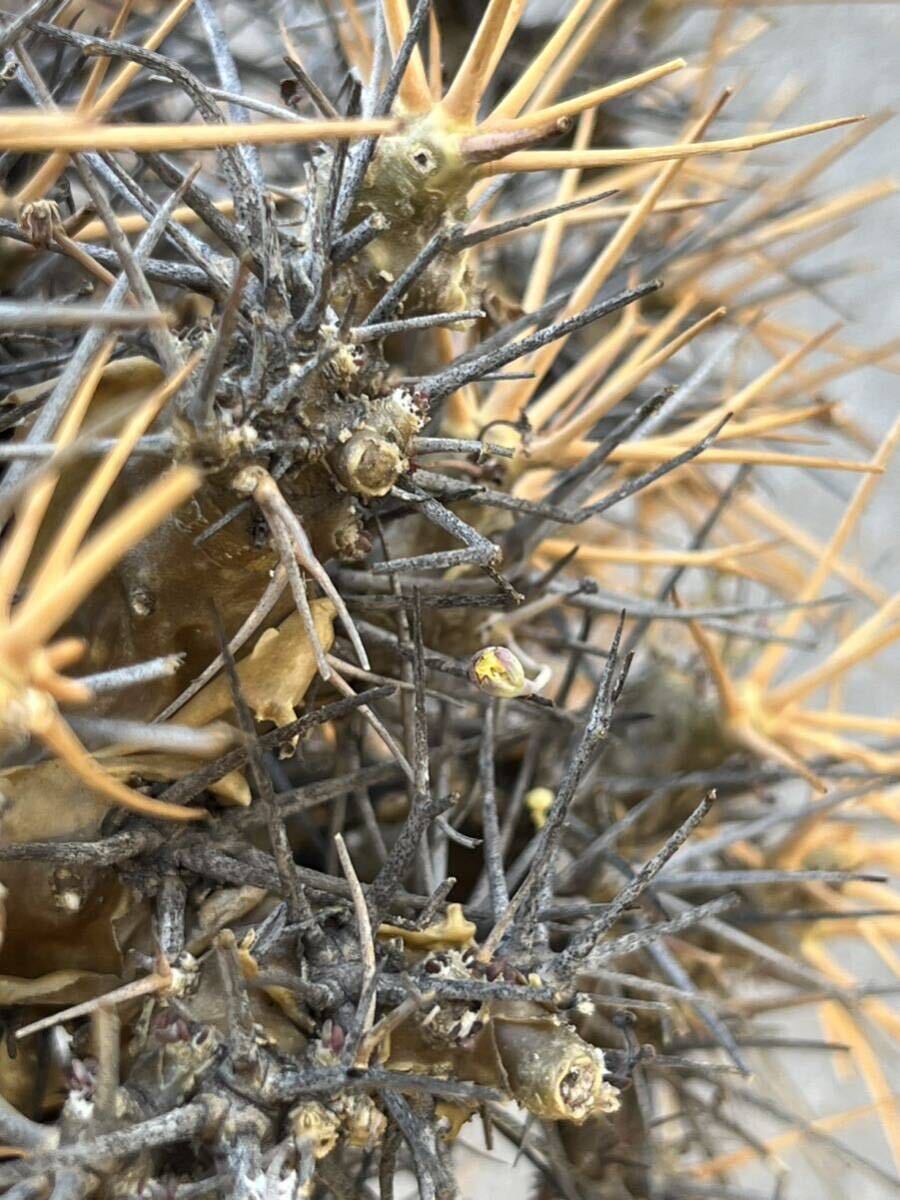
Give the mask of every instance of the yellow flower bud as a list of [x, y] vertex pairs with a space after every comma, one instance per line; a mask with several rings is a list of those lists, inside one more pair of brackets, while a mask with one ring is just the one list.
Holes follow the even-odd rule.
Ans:
[[469, 667], [469, 676], [472, 682], [489, 696], [500, 699], [509, 699], [531, 694], [533, 689], [517, 656], [507, 648], [500, 646], [489, 646], [480, 650], [472, 657]]
[[525, 798], [525, 803], [530, 813], [535, 829], [541, 829], [545, 825], [548, 813], [553, 803], [554, 793], [546, 787], [535, 787], [528, 792]]

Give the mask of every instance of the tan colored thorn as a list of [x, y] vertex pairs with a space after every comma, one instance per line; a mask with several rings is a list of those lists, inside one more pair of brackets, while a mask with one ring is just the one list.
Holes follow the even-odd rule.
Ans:
[[[42, 197], [56, 183], [66, 166], [69, 156], [65, 153], [53, 152], [15, 198], [19, 204]], [[110, 112], [143, 68], [142, 64], [131, 62], [124, 65], [102, 95], [95, 101], [90, 110], [91, 117], [95, 119]], [[194, 0], [179, 0], [168, 15], [161, 21], [142, 45], [145, 50], [156, 51], [192, 8]], [[57, 147], [49, 146], [50, 151], [55, 151]], [[92, 86], [89, 78], [87, 91]]]
[[804, 193], [811, 183], [858, 144], [884, 125], [894, 114], [881, 112], [873, 115], [864, 123], [850, 130], [839, 139], [786, 178], [779, 178], [763, 185], [757, 193], [748, 213], [748, 220], [756, 220], [770, 213], [782, 203]]
[[[636, 238], [656, 204], [682, 168], [683, 160], [677, 160], [669, 163], [656, 173], [653, 181], [632, 211], [606, 245], [594, 264], [572, 295], [562, 314], [561, 320], [573, 315], [588, 304], [608, 279]], [[534, 377], [508, 393], [492, 393], [485, 408], [486, 420], [515, 420], [537, 391], [568, 340], [564, 336], [525, 360]], [[686, 139], [690, 142], [701, 137], [729, 97], [726, 92], [688, 132]]]
[[639, 304], [632, 304], [624, 309], [612, 330], [607, 333], [555, 383], [540, 396], [529, 408], [529, 418], [534, 428], [540, 430], [553, 419], [567, 420], [570, 401], [594, 379], [602, 377], [636, 335], [640, 316]]
[[524, 0], [489, 0], [481, 20], [471, 40], [465, 57], [441, 104], [443, 110], [449, 119], [465, 125], [474, 125], [481, 100], [489, 84], [492, 71], [516, 27], [524, 6]]
[[[61, 226], [55, 231], [53, 239], [60, 248], [89, 274], [94, 276], [107, 288], [111, 288], [115, 285], [116, 277], [104, 267], [73, 240], [68, 237]], [[130, 291], [125, 298], [127, 303], [136, 304], [134, 296]]]
[[506, 18], [493, 50], [487, 70], [487, 80], [492, 80], [505, 52], [509, 42], [516, 31], [519, 25], [523, 10], [529, 0], [517, 0], [509, 8]]
[[787, 734], [792, 744], [807, 747], [812, 751], [829, 756], [841, 762], [859, 765], [871, 771], [883, 774], [890, 774], [896, 772], [900, 766], [900, 755], [885, 753], [831, 732], [813, 729], [805, 726], [794, 718], [792, 713], [788, 711], [785, 715]]
[[[759, 131], [771, 130], [776, 123], [784, 118], [785, 114], [796, 101], [801, 88], [789, 79], [773, 92], [765, 101], [761, 107], [758, 116], [749, 126]], [[753, 186], [749, 181], [742, 182], [747, 170], [747, 163], [739, 154], [722, 159], [717, 165], [718, 185], [711, 193], [724, 200], [734, 193], [735, 189], [743, 186]], [[685, 234], [686, 221], [672, 232], [673, 242]], [[698, 96], [704, 92], [704, 80], [698, 88]], [[712, 71], [707, 78], [712, 79]]]
[[612, 84], [607, 85], [548, 107], [531, 111], [515, 119], [495, 120], [492, 115], [480, 128], [514, 129], [530, 127], [576, 116], [588, 109], [594, 108], [608, 101], [656, 81], [682, 69], [687, 65], [684, 59], [676, 58]]
[[[141, 63], [131, 62], [123, 65], [119, 72], [102, 94], [90, 112], [95, 116], [109, 114], [144, 68]], [[142, 49], [153, 52], [157, 50], [191, 10], [193, 6], [193, 0], [180, 0], [154, 29], [143, 44]]]
[[[744, 421], [732, 421], [718, 434], [718, 445], [730, 441], [755, 437], [765, 437], [771, 440], [777, 431], [792, 426], [816, 420], [828, 412], [831, 406], [827, 403], [820, 403], [796, 408], [766, 412]], [[682, 443], [686, 449], [695, 439], [685, 438], [680, 429], [671, 435], [673, 443]], [[793, 437], [782, 435], [779, 440], [797, 442], [815, 442], [819, 439], [797, 435]], [[710, 429], [716, 425], [710, 421]]]
[[356, 119], [295, 122], [272, 120], [248, 124], [194, 125], [175, 124], [103, 125], [82, 118], [76, 111], [61, 112], [64, 122], [46, 126], [42, 129], [13, 117], [0, 120], [0, 147], [8, 150], [37, 153], [58, 150], [67, 153], [95, 150], [132, 150], [136, 153], [212, 149], [223, 146], [289, 144], [328, 140], [340, 140], [394, 133], [400, 127], [394, 119]]
[[572, 551], [573, 544], [579, 547], [579, 563], [589, 562], [631, 565], [674, 566], [694, 566], [730, 569], [732, 560], [757, 553], [766, 543], [757, 541], [710, 549], [677, 551], [673, 550], [594, 545], [565, 538], [547, 538], [540, 544], [539, 552], [544, 555], [561, 558]]
[[824, 201], [818, 201], [789, 216], [765, 223], [731, 243], [725, 256], [717, 255], [719, 265], [742, 255], [751, 249], [763, 247], [847, 216], [873, 203], [897, 194], [898, 185], [892, 178], [874, 181]]
[[[785, 539], [807, 556], [818, 561], [825, 552], [825, 545], [780, 514], [771, 509], [751, 495], [736, 496], [735, 506], [757, 523], [764, 526], [777, 536]], [[868, 579], [862, 571], [853, 564], [838, 558], [833, 563], [833, 570], [838, 576], [875, 604], [883, 604], [887, 598], [887, 593]]]
[[727, 671], [723, 660], [712, 638], [697, 620], [687, 620], [687, 627], [703, 657], [710, 672], [724, 711], [726, 722], [733, 720], [738, 717], [741, 707], [737, 689]]
[[[445, 413], [445, 428], [448, 435], [460, 437], [476, 437], [480, 424], [478, 399], [474, 385], [468, 384], [458, 389], [447, 399]], [[438, 362], [443, 366], [449, 366], [458, 356], [453, 330], [446, 328], [435, 328], [434, 339], [437, 351]]]
[[900, 739], [900, 719], [875, 717], [835, 711], [817, 711], [799, 710], [791, 713], [793, 719], [802, 723], [840, 731], [866, 733], [892, 739]]
[[59, 585], [110, 489], [124, 466], [137, 442], [171, 398], [175, 396], [196, 369], [202, 357], [202, 352], [196, 352], [185, 365], [151, 394], [135, 411], [116, 438], [116, 443], [96, 469], [80, 494], [33, 580], [31, 587], [36, 594]]
[[664, 162], [721, 153], [740, 153], [822, 132], [864, 120], [864, 116], [853, 116], [818, 122], [767, 133], [752, 134], [702, 143], [680, 143], [664, 146], [607, 150], [590, 150], [577, 153], [570, 151], [523, 151], [509, 155], [500, 161], [484, 164], [481, 168], [482, 175], [564, 169], [578, 166], [590, 169], [648, 162]]
[[[565, 214], [560, 214], [547, 221], [544, 227], [540, 245], [533, 260], [522, 306], [527, 312], [537, 309], [546, 301], [552, 279], [557, 267], [562, 240], [566, 227]], [[564, 204], [573, 199], [581, 177], [581, 170], [575, 169], [562, 173], [553, 202], [553, 206]], [[575, 149], [586, 148], [590, 143], [595, 125], [595, 114], [586, 113], [580, 118], [574, 141]]]
[[89, 787], [100, 795], [127, 809], [152, 818], [193, 822], [208, 819], [207, 810], [168, 803], [147, 797], [120, 782], [102, 768], [83, 746], [61, 716], [55, 715], [33, 733]]
[[[374, 56], [373, 46], [363, 17], [358, 7], [357, 0], [344, 0], [343, 10], [351, 29], [357, 48], [355, 52], [351, 49], [351, 61], [355, 60], [364, 72], [364, 77], [368, 76], [372, 67]], [[352, 46], [351, 39], [346, 39], [348, 46]]]
[[172, 985], [172, 973], [168, 963], [163, 958], [155, 972], [139, 980], [134, 981], [101, 996], [57, 1012], [30, 1024], [20, 1027], [16, 1032], [16, 1039], [22, 1039], [60, 1023], [95, 1013], [101, 1007], [127, 1002], [133, 999], [165, 991]]
[[795, 1146], [814, 1133], [829, 1133], [885, 1109], [889, 1111], [896, 1106], [896, 1100], [892, 1098], [880, 1104], [869, 1104], [844, 1112], [825, 1117], [818, 1117], [805, 1124], [772, 1136], [753, 1146], [718, 1155], [701, 1163], [689, 1165], [684, 1168], [686, 1173], [696, 1179], [715, 1178], [726, 1172], [734, 1172], [747, 1167], [762, 1155], [775, 1156]]
[[821, 793], [827, 792], [828, 788], [824, 780], [807, 765], [802, 756], [782, 740], [763, 732], [748, 720], [736, 720], [731, 727], [732, 736], [747, 749], [757, 755], [763, 762], [768, 761], [776, 762], [802, 777], [817, 791]]
[[201, 481], [201, 473], [192, 467], [179, 467], [169, 472], [126, 505], [105, 523], [82, 548], [69, 568], [62, 583], [51, 591], [28, 595], [16, 609], [6, 629], [0, 632], [0, 654], [19, 653], [23, 647], [37, 647], [47, 642], [103, 577], [127, 552], [194, 493]]
[[59, 704], [86, 704], [94, 697], [92, 691], [79, 681], [61, 676], [59, 672], [81, 660], [86, 650], [86, 642], [79, 638], [65, 638], [31, 655], [27, 665], [28, 673], [33, 687], [48, 694]]
[[740, 687], [731, 677], [713, 639], [697, 621], [687, 621], [688, 630], [701, 653], [711, 674], [722, 708], [722, 727], [733, 740], [760, 757], [764, 761], [773, 760], [798, 773], [819, 791], [828, 790], [823, 781], [809, 769], [801, 757], [786, 746], [774, 730], [768, 726], [765, 710], [759, 703], [755, 691]]
[[[51, 471], [30, 489], [17, 510], [15, 525], [0, 556], [0, 614], [4, 620], [8, 619], [14, 593], [20, 584], [59, 478], [58, 472]], [[56, 444], [61, 449], [71, 444], [81, 425], [115, 344], [115, 338], [107, 338], [88, 367], [60, 423], [56, 436]]]
[[[433, 101], [420, 50], [416, 47], [413, 51], [409, 64], [399, 87], [398, 98], [403, 108], [409, 113], [418, 114], [430, 111], [433, 105]], [[410, 15], [406, 0], [380, 0], [390, 47], [393, 55], [397, 55], [410, 25]]]
[[563, 53], [548, 71], [545, 67], [535, 82], [537, 86], [532, 97], [529, 107], [539, 109], [553, 104], [575, 74], [596, 43], [607, 22], [618, 7], [621, 0], [602, 0], [595, 11], [586, 21], [576, 36], [570, 40]]
[[[559, 254], [566, 227], [563, 213], [548, 220], [544, 226], [539, 247], [533, 259], [521, 306], [528, 312], [538, 308], [545, 302], [558, 262]], [[553, 206], [566, 203], [574, 197], [582, 174], [578, 168], [564, 172], [561, 176], [553, 202]], [[586, 148], [590, 143], [597, 115], [589, 110], [580, 117], [574, 140], [575, 149]], [[521, 389], [518, 383], [498, 383], [491, 391], [490, 406], [503, 405], [503, 397], [509, 394], [511, 405]]]
[[[630, 215], [634, 206], [626, 203], [598, 203], [569, 211], [551, 219], [561, 221], [567, 228], [590, 224], [620, 220]], [[662, 201], [654, 210], [655, 216], [695, 211], [719, 203], [718, 199], [701, 197]], [[520, 239], [532, 233], [536, 228], [540, 228], [541, 222], [536, 222], [529, 226], [513, 229], [492, 239], [492, 245], [497, 246]]]
[[[693, 462], [744, 464], [838, 470], [854, 473], [884, 473], [869, 463], [822, 456], [794, 455], [778, 451], [723, 448], [712, 446], [699, 454]], [[684, 449], [683, 445], [667, 438], [649, 439], [641, 442], [621, 444], [610, 453], [608, 462], [634, 464], [654, 464], [666, 461]], [[590, 453], [596, 444], [588, 441], [577, 441], [558, 448], [547, 462], [558, 467], [575, 465]], [[531, 461], [544, 466], [544, 456], [540, 457], [532, 450]]]
[[558, 429], [553, 429], [535, 441], [530, 449], [535, 461], [548, 461], [556, 450], [567, 442], [580, 437], [593, 428], [600, 418], [608, 413], [644, 379], [679, 352], [682, 348], [724, 317], [727, 310], [720, 308], [706, 315], [654, 353], [645, 358], [627, 362], [570, 421]]
[[[98, 58], [91, 67], [90, 73], [78, 103], [78, 109], [83, 112], [89, 112], [95, 101], [98, 91], [104, 81], [112, 60], [104, 56]], [[108, 40], [117, 41], [124, 30], [133, 6], [133, 0], [122, 0], [119, 10], [109, 31]]]
[[900, 594], [895, 594], [874, 614], [838, 646], [826, 660], [794, 680], [770, 692], [769, 703], [773, 709], [781, 709], [804, 700], [835, 677], [844, 673], [900, 638], [900, 624], [896, 620], [900, 613]]
[[757, 398], [765, 393], [771, 384], [793, 368], [799, 362], [827, 342], [842, 326], [840, 321], [812, 337], [806, 342], [777, 361], [733, 396], [723, 401], [710, 411], [679, 429], [678, 438], [688, 444], [702, 437], [728, 413], [735, 416], [745, 411]]
[[[880, 476], [870, 475], [861, 480], [837, 527], [798, 597], [801, 603], [817, 598], [834, 569], [835, 560], [843, 551], [851, 535], [868, 506]], [[750, 676], [759, 687], [767, 687], [784, 656], [784, 647], [773, 644], [764, 651]], [[881, 444], [872, 461], [873, 465], [883, 469], [888, 465], [900, 438], [900, 418], [898, 418]], [[803, 609], [797, 609], [786, 617], [778, 631], [785, 637], [794, 637], [803, 620]]]
[[[108, 229], [101, 220], [87, 222], [74, 236], [74, 242], [90, 242], [98, 240], [105, 240], [108, 236]], [[117, 218], [124, 234], [139, 234], [145, 231], [149, 224], [148, 219], [139, 213], [125, 214]], [[201, 222], [202, 218], [189, 206], [180, 206], [173, 211], [171, 219], [179, 224], [189, 224]], [[224, 215], [234, 215], [234, 202], [231, 198], [214, 201], [214, 207]], [[271, 197], [274, 203], [278, 203], [281, 197]]]
[[428, 76], [428, 80], [432, 99], [435, 104], [440, 101], [443, 93], [443, 61], [442, 38], [440, 25], [433, 6], [429, 9]]
[[570, 40], [578, 24], [595, 0], [576, 0], [575, 4], [559, 23], [548, 40], [489, 116], [488, 120], [492, 121], [497, 118], [518, 116], [548, 71]]
[[[866, 366], [876, 366], [884, 372], [900, 375], [900, 360], [880, 359], [876, 362], [871, 361], [870, 352], [851, 342], [840, 339], [833, 339], [830, 344], [830, 352], [859, 367]], [[762, 334], [767, 334], [775, 340], [794, 343], [806, 341], [810, 336], [809, 332], [787, 320], [768, 317], [759, 322], [758, 330]]]
[[786, 384], [773, 392], [771, 398], [773, 402], [779, 402], [790, 397], [798, 387], [806, 391], [816, 391], [864, 366], [877, 366], [885, 359], [889, 359], [900, 350], [900, 335], [867, 350], [861, 350], [853, 360], [824, 367], [804, 375], [800, 375], [793, 386]]

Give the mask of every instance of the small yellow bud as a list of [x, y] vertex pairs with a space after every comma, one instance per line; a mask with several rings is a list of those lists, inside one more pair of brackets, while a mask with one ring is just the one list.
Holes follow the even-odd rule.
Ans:
[[488, 646], [479, 651], [470, 659], [469, 676], [472, 682], [489, 696], [500, 699], [509, 699], [531, 694], [533, 689], [517, 656], [507, 648], [500, 646]]
[[546, 787], [537, 787], [530, 790], [525, 797], [525, 802], [531, 816], [535, 828], [539, 830], [545, 826], [548, 813], [554, 801], [554, 793]]

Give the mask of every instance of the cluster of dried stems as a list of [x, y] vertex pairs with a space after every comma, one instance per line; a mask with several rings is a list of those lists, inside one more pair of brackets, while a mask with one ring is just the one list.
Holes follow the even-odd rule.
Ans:
[[[656, 60], [653, 31], [678, 29], [682, 3], [568, 0], [550, 28], [524, 23], [525, 0], [463, 5], [393, 0], [241, 5], [39, 0], [0, 17], [0, 460], [0, 730], [3, 734], [0, 973], [0, 1190], [17, 1199], [400, 1196], [408, 1170], [422, 1199], [458, 1197], [454, 1149], [477, 1126], [530, 1161], [541, 1196], [581, 1200], [794, 1196], [780, 1154], [802, 1144], [821, 1173], [842, 1165], [896, 1189], [897, 1175], [836, 1136], [846, 1124], [875, 1115], [900, 1169], [886, 1046], [900, 1031], [888, 985], [853, 976], [827, 943], [836, 935], [860, 938], [895, 979], [899, 905], [884, 872], [897, 864], [898, 720], [847, 711], [843, 684], [900, 635], [899, 603], [852, 560], [853, 538], [892, 456], [900, 425], [874, 446], [827, 389], [861, 367], [900, 372], [900, 344], [860, 347], [839, 329], [797, 325], [789, 305], [833, 281], [803, 261], [846, 232], [850, 216], [893, 191], [888, 181], [823, 195], [819, 178], [883, 118], [782, 127], [793, 90], [775, 92], [742, 133], [730, 121], [729, 59], [767, 28], [754, 7], [722, 0], [700, 58]], [[843, 481], [851, 496], [824, 544], [768, 504], [757, 479], [769, 468]], [[816, 1052], [861, 1075], [870, 1101], [820, 1118], [805, 1112], [794, 1064]], [[773, 1036], [771, 1016], [817, 1005], [823, 1040]], [[788, 142], [778, 172], [763, 174], [748, 151]], [[812, 157], [795, 140], [826, 133]]]

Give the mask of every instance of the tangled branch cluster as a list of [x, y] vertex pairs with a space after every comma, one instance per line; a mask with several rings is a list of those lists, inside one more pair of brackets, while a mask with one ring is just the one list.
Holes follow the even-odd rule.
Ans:
[[[6, 890], [0, 1002], [7, 1041], [0, 1062], [0, 1184], [12, 1198], [395, 1196], [408, 1168], [422, 1198], [459, 1196], [453, 1149], [475, 1126], [520, 1148], [547, 1197], [740, 1197], [744, 1163], [770, 1152], [751, 1122], [760, 1113], [892, 1186], [896, 1177], [746, 1078], [771, 1039], [764, 1014], [817, 1003], [833, 1044], [851, 1050], [896, 1153], [890, 1091], [876, 1049], [899, 1028], [876, 983], [856, 980], [825, 946], [830, 932], [860, 929], [889, 966], [897, 905], [881, 871], [897, 854], [842, 820], [847, 810], [894, 822], [898, 722], [844, 710], [839, 684], [897, 638], [898, 603], [844, 556], [897, 438], [872, 448], [821, 390], [847, 371], [892, 357], [779, 319], [778, 302], [807, 287], [792, 264], [886, 185], [818, 199], [816, 179], [862, 136], [854, 117], [777, 130], [777, 99], [745, 135], [712, 136], [731, 93], [716, 93], [714, 73], [749, 31], [725, 3], [702, 70], [676, 58], [636, 71], [629, 60], [673, 7], [573, 0], [550, 30], [525, 23], [522, 0], [489, 0], [477, 17], [397, 0], [281, 12], [288, 80], [264, 38], [210, 0], [76, 8], [39, 0], [3, 21], [0, 245], [3, 541], [0, 551], [0, 724], [5, 746], [0, 877]], [[757, 472], [801, 468], [859, 480], [832, 537], [822, 546], [759, 498]], [[750, 189], [744, 152], [845, 126], [841, 142]], [[792, 444], [814, 429], [858, 444], [851, 457], [807, 453]], [[334, 40], [344, 66], [331, 80], [299, 60], [325, 60]], [[642, 123], [680, 127], [672, 141], [647, 145]], [[809, 667], [786, 656], [825, 647]], [[750, 342], [767, 363], [745, 370]]]

